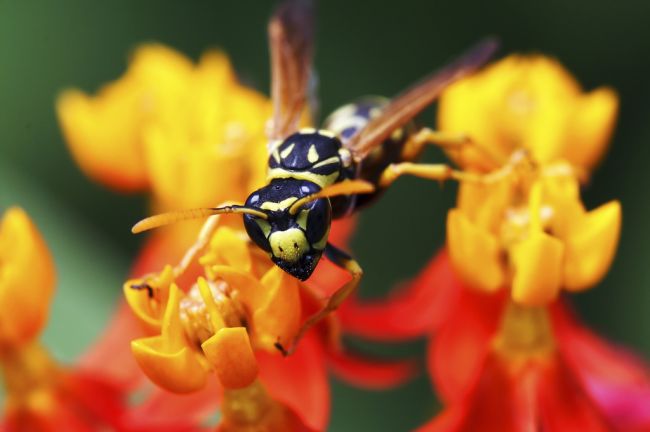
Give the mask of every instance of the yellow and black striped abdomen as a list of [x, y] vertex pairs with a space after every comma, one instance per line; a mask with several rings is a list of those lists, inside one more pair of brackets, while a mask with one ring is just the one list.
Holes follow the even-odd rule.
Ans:
[[[324, 122], [323, 127], [333, 132], [339, 137], [344, 148], [350, 139], [361, 130], [374, 118], [379, 115], [388, 102], [388, 99], [376, 96], [362, 98], [342, 107], [333, 112]], [[404, 161], [404, 149], [409, 137], [416, 129], [415, 124], [411, 122], [404, 126], [394, 131], [391, 136], [374, 149], [359, 163], [354, 174], [354, 178], [368, 181], [377, 185], [382, 172], [392, 163], [398, 163]], [[351, 211], [370, 203], [381, 194], [382, 190], [378, 188], [376, 193], [357, 196], [354, 207]]]

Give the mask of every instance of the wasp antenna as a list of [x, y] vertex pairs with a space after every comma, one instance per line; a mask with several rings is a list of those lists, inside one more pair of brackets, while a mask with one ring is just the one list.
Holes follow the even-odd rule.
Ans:
[[166, 225], [181, 221], [205, 218], [213, 215], [230, 213], [249, 214], [264, 219], [268, 218], [267, 214], [261, 211], [247, 207], [238, 205], [230, 205], [228, 206], [213, 208], [201, 208], [177, 211], [160, 214], [145, 218], [134, 225], [130, 231], [135, 234]]
[[362, 180], [350, 180], [333, 184], [325, 187], [318, 192], [299, 199], [292, 204], [289, 209], [289, 212], [292, 216], [298, 213], [299, 208], [312, 201], [323, 198], [343, 195], [366, 194], [374, 192], [376, 188], [372, 183]]

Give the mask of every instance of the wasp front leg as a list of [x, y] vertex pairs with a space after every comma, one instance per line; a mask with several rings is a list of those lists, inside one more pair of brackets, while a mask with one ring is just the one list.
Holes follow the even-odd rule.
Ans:
[[331, 295], [323, 309], [310, 317], [304, 322], [293, 340], [290, 348], [285, 354], [290, 354], [294, 352], [300, 339], [304, 336], [309, 329], [333, 312], [339, 308], [339, 307], [357, 288], [363, 275], [363, 270], [356, 260], [346, 253], [332, 245], [328, 243], [324, 251], [325, 256], [336, 265], [350, 273], [353, 278]]
[[445, 164], [422, 164], [406, 162], [389, 165], [383, 172], [379, 181], [379, 186], [385, 188], [389, 186], [398, 178], [403, 175], [410, 175], [431, 180], [440, 181], [446, 181], [452, 179], [460, 181], [482, 181], [482, 177], [474, 174], [456, 170]]

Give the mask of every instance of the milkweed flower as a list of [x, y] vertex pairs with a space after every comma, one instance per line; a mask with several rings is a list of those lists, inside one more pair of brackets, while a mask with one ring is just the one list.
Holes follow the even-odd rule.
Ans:
[[601, 279], [610, 266], [618, 242], [621, 214], [619, 202], [614, 201], [587, 212], [579, 196], [579, 180], [585, 180], [606, 148], [615, 119], [618, 99], [612, 90], [604, 88], [585, 94], [560, 64], [547, 58], [512, 56], [449, 88], [442, 96], [438, 113], [440, 130], [464, 136], [466, 145], [448, 149], [448, 154], [470, 177], [460, 185], [457, 207], [449, 212], [447, 223], [447, 250], [438, 255], [412, 283], [385, 302], [346, 305], [341, 314], [344, 327], [350, 332], [377, 339], [398, 340], [431, 333], [427, 368], [446, 409], [420, 431], [469, 431], [594, 430], [640, 431], [650, 429], [650, 370], [641, 360], [599, 338], [579, 323], [559, 296], [560, 290], [577, 291], [589, 288]]
[[[280, 348], [291, 344], [305, 316], [309, 316], [321, 307], [320, 300], [309, 294], [309, 288], [274, 265], [267, 255], [248, 240], [244, 232], [223, 225], [216, 230], [206, 250], [199, 260], [205, 271], [186, 292], [176, 285], [174, 268], [167, 266], [161, 273], [125, 282], [124, 289], [126, 300], [151, 336], [132, 341], [133, 354], [145, 374], [156, 384], [172, 392], [185, 393], [202, 391], [208, 382], [216, 376], [221, 393], [212, 399], [215, 407], [221, 398], [222, 430], [244, 430], [248, 427], [263, 428], [258, 430], [323, 430], [327, 419], [329, 392], [325, 368], [328, 363], [343, 374], [347, 371], [360, 372], [357, 383], [367, 377], [369, 382], [379, 386], [402, 380], [412, 372], [411, 364], [366, 364], [339, 351], [331, 342], [337, 331], [334, 317], [307, 333], [294, 354], [285, 359], [280, 353]], [[240, 411], [246, 412], [247, 418], [242, 418]], [[232, 411], [235, 404], [239, 411]]]
[[80, 431], [103, 428], [120, 428], [129, 383], [121, 380], [118, 376], [97, 372], [97, 365], [65, 366], [56, 361], [38, 339], [47, 322], [50, 303], [54, 294], [55, 270], [52, 257], [41, 235], [26, 213], [19, 207], [7, 209], [0, 223], [0, 306], [3, 312], [0, 318], [0, 366], [5, 386], [6, 396], [3, 425], [8, 431], [53, 431], [57, 430]]
[[458, 274], [471, 286], [489, 293], [510, 286], [513, 300], [526, 305], [543, 305], [556, 298], [561, 288], [571, 291], [589, 289], [602, 278], [611, 264], [619, 238], [621, 215], [620, 202], [612, 201], [588, 212], [581, 201], [578, 178], [587, 176], [606, 148], [616, 118], [617, 96], [611, 89], [603, 88], [584, 94], [577, 83], [556, 61], [540, 56], [527, 57], [511, 56], [476, 75], [451, 86], [441, 97], [439, 112], [439, 129], [444, 132], [464, 134], [473, 143], [448, 153], [465, 171], [487, 173], [484, 182], [462, 182], [457, 207], [448, 214], [447, 239], [450, 256]]

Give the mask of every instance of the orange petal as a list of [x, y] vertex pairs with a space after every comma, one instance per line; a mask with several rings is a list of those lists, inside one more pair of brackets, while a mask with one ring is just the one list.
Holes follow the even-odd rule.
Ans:
[[[142, 323], [147, 332], [151, 334], [155, 334], [160, 332], [162, 320], [170, 286], [173, 281], [174, 276], [172, 267], [168, 264], [160, 274], [153, 278], [139, 279], [131, 279], [124, 283], [123, 290], [126, 301], [135, 315]], [[134, 288], [134, 286], [142, 286], [145, 282], [151, 287], [151, 291], [145, 288], [139, 289]]]
[[567, 290], [576, 291], [588, 288], [598, 283], [609, 269], [616, 251], [620, 234], [621, 218], [621, 207], [619, 201], [612, 201], [588, 213], [582, 218], [580, 223], [575, 225], [564, 240], [566, 254], [564, 264], [564, 284]]
[[615, 125], [618, 109], [618, 97], [615, 91], [609, 88], [600, 88], [582, 97], [576, 104], [570, 123], [567, 140], [568, 144], [565, 151], [565, 157], [575, 165], [589, 169], [593, 168], [602, 158], [609, 143]]
[[235, 230], [229, 227], [222, 227], [217, 230], [210, 243], [210, 252], [216, 254], [216, 259], [221, 263], [232, 267], [240, 271], [250, 273], [252, 266], [251, 255], [249, 249], [249, 243], [244, 237], [246, 234], [240, 230]]
[[447, 222], [447, 244], [452, 263], [461, 278], [470, 286], [488, 292], [495, 292], [504, 285], [504, 273], [500, 258], [501, 250], [497, 239], [491, 234], [475, 225], [458, 209], [454, 209], [449, 212]]
[[144, 373], [156, 384], [172, 392], [183, 393], [199, 390], [205, 385], [208, 374], [207, 369], [199, 359], [199, 354], [187, 345], [184, 336], [182, 325], [179, 314], [179, 303], [181, 293], [174, 283], [171, 287], [169, 298], [162, 325], [162, 332], [160, 336], [133, 340], [131, 346], [135, 358]]
[[206, 357], [214, 369], [222, 385], [227, 389], [234, 389], [247, 387], [254, 381], [258, 373], [257, 361], [252, 349], [246, 328], [242, 327], [237, 327], [233, 328], [223, 328], [203, 343], [201, 346]]
[[112, 188], [122, 191], [138, 191], [147, 188], [148, 180], [139, 146], [139, 135], [140, 117], [137, 113], [138, 91], [136, 84], [132, 81], [126, 81], [105, 87], [98, 101], [77, 90], [68, 90], [61, 94], [57, 100], [56, 109], [63, 132], [70, 151], [77, 163], [87, 176]]
[[527, 239], [513, 245], [510, 249], [510, 257], [514, 271], [512, 286], [512, 296], [515, 301], [522, 304], [532, 306], [544, 305], [556, 298], [562, 283], [562, 276], [564, 252], [564, 246], [559, 240], [543, 232], [537, 231], [532, 231]]
[[285, 346], [289, 345], [296, 334], [300, 325], [301, 313], [300, 288], [297, 280], [275, 265], [263, 277], [261, 281], [266, 293], [265, 302], [253, 313], [253, 321], [255, 341], [266, 350], [276, 352], [275, 345], [278, 342]]
[[18, 345], [29, 342], [40, 333], [47, 321], [52, 296], [54, 292], [55, 274], [53, 259], [41, 235], [24, 210], [14, 206], [6, 211], [0, 223], [0, 308], [3, 312], [0, 316], [0, 345]]

